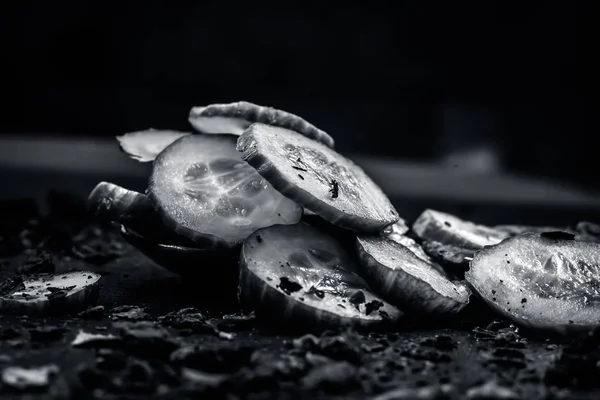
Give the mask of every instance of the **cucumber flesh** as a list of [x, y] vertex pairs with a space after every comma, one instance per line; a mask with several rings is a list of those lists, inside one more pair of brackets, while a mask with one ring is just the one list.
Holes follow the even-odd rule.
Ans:
[[189, 135], [179, 139], [163, 151], [155, 160], [150, 181], [149, 193], [168, 227], [203, 246], [220, 246], [231, 247], [239, 244], [255, 230], [267, 226], [278, 224], [293, 224], [300, 220], [302, 213], [301, 207], [278, 192], [248, 164], [242, 160], [235, 148], [237, 136], [228, 135]]
[[322, 326], [384, 326], [395, 322], [402, 314], [399, 310], [385, 302], [372, 292], [367, 284], [358, 274], [358, 269], [355, 263], [334, 238], [304, 223], [286, 226], [280, 225], [259, 230], [250, 236], [243, 244], [241, 258], [240, 298], [243, 304], [250, 304], [259, 314], [278, 319], [284, 318], [303, 322], [309, 325]]
[[225, 104], [214, 104], [206, 106], [193, 107], [189, 114], [189, 121], [193, 128], [203, 133], [229, 134], [240, 135], [253, 123], [261, 123], [290, 129], [309, 138], [320, 142], [329, 147], [333, 148], [335, 143], [332, 137], [297, 115], [284, 111], [258, 105], [244, 101]]
[[564, 332], [573, 329], [595, 327], [600, 325], [600, 244], [574, 240], [576, 236], [563, 232], [550, 232], [548, 233], [527, 233], [508, 239], [497, 245], [488, 247], [476, 253], [465, 276], [468, 283], [490, 306], [500, 313], [520, 324], [536, 328], [550, 329]]
[[117, 137], [121, 150], [127, 154], [132, 158], [140, 162], [148, 162], [152, 161], [167, 147], [172, 143], [181, 137], [189, 135], [192, 133], [172, 130], [163, 130], [147, 129], [149, 130], [131, 132]]
[[252, 166], [279, 191], [334, 225], [357, 232], [378, 234], [382, 229], [400, 220], [398, 214], [385, 194], [366, 174], [362, 169], [346, 158], [324, 145], [290, 130], [261, 124], [254, 124], [243, 133], [238, 140], [237, 147], [242, 154], [242, 158]]
[[362, 268], [362, 274], [374, 289], [391, 303], [408, 312], [419, 313], [429, 313], [441, 315], [451, 315], [459, 312], [469, 303], [470, 291], [463, 282], [452, 282], [437, 266], [420, 258], [404, 246], [386, 238], [373, 236], [358, 236], [357, 241], [357, 246]]

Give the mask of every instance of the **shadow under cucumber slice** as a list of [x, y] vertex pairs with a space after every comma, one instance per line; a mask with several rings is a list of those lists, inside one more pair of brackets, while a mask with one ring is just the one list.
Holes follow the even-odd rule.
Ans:
[[357, 273], [357, 266], [347, 253], [341, 248], [334, 238], [304, 223], [293, 225], [279, 225], [261, 229], [247, 238], [243, 245], [240, 260], [240, 284], [239, 293], [241, 304], [256, 310], [257, 315], [269, 319], [302, 326], [307, 330], [330, 327], [349, 327], [382, 328], [391, 326], [401, 317], [402, 313], [373, 293], [365, 282]]

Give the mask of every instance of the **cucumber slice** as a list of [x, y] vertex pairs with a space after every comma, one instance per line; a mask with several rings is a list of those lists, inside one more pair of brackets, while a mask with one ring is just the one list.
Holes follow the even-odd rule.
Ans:
[[466, 285], [460, 282], [453, 282], [441, 272], [438, 267], [422, 259], [405, 247], [391, 240], [382, 237], [372, 236], [358, 236], [357, 241], [357, 246], [362, 268], [362, 274], [372, 287], [377, 289], [386, 300], [407, 312], [443, 315], [451, 315], [459, 312], [469, 303], [470, 291]]
[[242, 160], [235, 147], [237, 137], [232, 135], [189, 135], [179, 139], [162, 152], [155, 160], [149, 186], [149, 193], [167, 225], [176, 232], [189, 238], [203, 247], [221, 246], [230, 247], [239, 244], [255, 230], [264, 227], [277, 224], [293, 224], [300, 220], [302, 213], [301, 207], [278, 192], [248, 164]]
[[7, 293], [3, 293], [0, 297], [0, 310], [5, 312], [24, 313], [51, 312], [70, 312], [77, 311], [87, 308], [98, 299], [100, 275], [85, 271], [77, 271], [68, 273], [51, 275], [47, 274], [32, 276], [14, 287]]
[[485, 226], [466, 221], [450, 214], [430, 209], [427, 209], [420, 215], [414, 223], [412, 229], [421, 240], [433, 240], [445, 244], [457, 246], [472, 249], [477, 249], [487, 246], [496, 244], [510, 236], [507, 232], [502, 231]]
[[300, 117], [288, 112], [243, 101], [225, 104], [215, 104], [192, 108], [189, 115], [189, 122], [198, 132], [209, 133], [219, 133], [240, 135], [253, 123], [261, 123], [293, 130], [309, 138], [320, 142], [333, 149], [335, 143], [331, 136]]
[[135, 191], [130, 190], [109, 182], [99, 182], [88, 197], [87, 204], [88, 210], [94, 215], [108, 221], [120, 222], [125, 219], [139, 217], [139, 218], [150, 219], [154, 213], [154, 206], [151, 200], [145, 195]]
[[366, 174], [362, 169], [330, 148], [290, 130], [261, 124], [254, 124], [243, 133], [238, 140], [237, 147], [242, 154], [242, 158], [250, 164], [278, 190], [331, 223], [347, 229], [359, 232], [376, 234], [384, 228], [398, 221], [399, 216], [387, 197], [382, 191]]
[[120, 186], [107, 182], [101, 182], [91, 191], [87, 202], [88, 210], [97, 217], [109, 222], [117, 222], [142, 235], [149, 242], [169, 245], [194, 247], [195, 243], [187, 237], [178, 234], [165, 226], [155, 208], [153, 203], [149, 197], [141, 193], [126, 189]]
[[189, 135], [192, 133], [169, 130], [163, 130], [147, 129], [149, 130], [131, 132], [117, 137], [121, 150], [127, 154], [132, 158], [140, 162], [148, 162], [152, 161], [169, 145], [181, 137]]
[[381, 299], [371, 291], [366, 283], [357, 273], [357, 266], [334, 238], [304, 223], [294, 225], [269, 227], [259, 230], [246, 239], [243, 246], [240, 261], [240, 302], [256, 310], [257, 315], [274, 319], [288, 319], [306, 327], [347, 326], [357, 326], [368, 327], [388, 326], [398, 320], [402, 313], [397, 309]]
[[508, 239], [495, 246], [488, 247], [477, 252], [465, 276], [468, 283], [493, 309], [522, 325], [538, 328], [552, 329], [563, 332], [575, 328], [586, 328], [600, 325], [600, 243], [574, 241], [574, 235], [563, 232], [539, 233], [527, 233]]

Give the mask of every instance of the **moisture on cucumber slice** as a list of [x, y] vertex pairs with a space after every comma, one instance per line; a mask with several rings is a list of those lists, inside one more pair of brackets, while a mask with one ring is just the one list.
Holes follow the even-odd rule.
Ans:
[[290, 130], [261, 124], [254, 124], [243, 133], [238, 140], [237, 147], [242, 154], [242, 158], [252, 166], [279, 191], [333, 224], [357, 232], [378, 234], [383, 228], [398, 221], [399, 216], [387, 197], [362, 169], [349, 160], [328, 147]]
[[334, 148], [334, 140], [330, 135], [309, 123], [301, 117], [285, 111], [258, 105], [244, 101], [225, 104], [215, 104], [192, 108], [189, 115], [189, 123], [197, 130], [204, 133], [220, 133], [240, 135], [253, 123], [261, 123], [293, 130], [309, 138], [320, 142], [329, 147]]
[[465, 276], [468, 283], [492, 308], [518, 323], [526, 326], [564, 331], [569, 329], [596, 326], [600, 326], [600, 244], [574, 240], [574, 235], [564, 232], [548, 232], [546, 233], [527, 233], [508, 239], [497, 245], [485, 248], [476, 253]]
[[256, 229], [277, 224], [292, 224], [300, 221], [302, 210], [300, 206], [277, 191], [249, 165], [242, 160], [235, 147], [237, 137], [232, 135], [189, 135], [179, 139], [162, 152], [155, 161], [150, 181], [149, 193], [167, 225], [177, 232], [204, 246], [233, 246], [240, 243]]
[[445, 244], [452, 245], [472, 249], [478, 249], [485, 246], [494, 245], [500, 242], [510, 236], [508, 233], [495, 229], [468, 221], [463, 220], [450, 214], [431, 209], [427, 209], [420, 215], [414, 223], [412, 229], [421, 240], [433, 240]]
[[256, 310], [257, 314], [275, 319], [285, 319], [305, 325], [308, 329], [320, 326], [359, 326], [366, 327], [389, 326], [402, 316], [400, 311], [383, 300], [371, 291], [366, 283], [357, 273], [357, 266], [334, 238], [304, 223], [294, 225], [274, 226], [259, 230], [246, 239], [243, 246], [240, 261], [240, 301]]
[[8, 292], [0, 294], [0, 311], [24, 313], [41, 312], [63, 312], [80, 310], [88, 307], [97, 300], [98, 294], [100, 275], [85, 271], [77, 271], [61, 274], [45, 274], [32, 276], [21, 282], [17, 282]]
[[469, 302], [470, 291], [464, 283], [451, 281], [437, 266], [420, 258], [405, 247], [391, 240], [382, 237], [372, 236], [358, 236], [357, 241], [357, 247], [361, 262], [363, 276], [386, 300], [408, 312], [447, 315], [455, 314], [462, 310]]
[[163, 130], [147, 129], [149, 130], [131, 132], [117, 137], [121, 150], [137, 161], [144, 162], [149, 162], [154, 160], [165, 148], [178, 139], [183, 136], [191, 135], [189, 132], [185, 132], [170, 130]]

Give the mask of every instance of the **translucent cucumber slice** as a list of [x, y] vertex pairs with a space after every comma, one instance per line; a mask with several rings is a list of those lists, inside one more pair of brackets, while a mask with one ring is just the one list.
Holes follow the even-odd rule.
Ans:
[[169, 145], [181, 137], [189, 135], [192, 133], [170, 130], [163, 130], [147, 129], [149, 130], [131, 132], [117, 137], [121, 150], [137, 161], [144, 162], [148, 162], [152, 161]]
[[367, 233], [376, 233], [399, 220], [399, 216], [387, 197], [362, 169], [346, 158], [324, 145], [290, 130], [261, 124], [254, 124], [238, 139], [237, 148], [242, 154], [242, 158], [251, 165], [280, 192], [332, 223], [346, 229]]
[[471, 222], [463, 220], [450, 214], [430, 209], [427, 209], [420, 215], [414, 223], [412, 229], [417, 236], [422, 240], [433, 240], [445, 244], [458, 246], [473, 249], [478, 249], [484, 246], [494, 245], [510, 236], [509, 233]]
[[527, 233], [508, 239], [495, 246], [491, 246], [477, 252], [465, 276], [468, 283], [492, 308], [518, 323], [526, 326], [564, 331], [575, 328], [586, 328], [600, 325], [600, 244], [574, 240], [574, 235], [563, 232]]
[[6, 293], [2, 293], [0, 297], [0, 311], [22, 313], [53, 312], [69, 312], [76, 311], [86, 308], [95, 302], [98, 296], [100, 275], [85, 271], [69, 272], [71, 273], [41, 275], [33, 276], [16, 285]]
[[288, 112], [243, 101], [225, 104], [215, 104], [192, 108], [189, 115], [189, 123], [197, 130], [204, 133], [220, 133], [240, 135], [253, 123], [260, 123], [290, 129], [309, 138], [320, 142], [329, 147], [334, 148], [334, 140], [330, 135], [298, 116]]
[[373, 293], [365, 282], [357, 273], [357, 266], [334, 238], [304, 223], [294, 225], [269, 227], [255, 232], [244, 243], [240, 260], [240, 302], [254, 308], [258, 315], [278, 320], [290, 320], [309, 329], [328, 326], [345, 326], [382, 327], [391, 325], [401, 316], [401, 312]]
[[202, 246], [223, 246], [228, 247], [237, 245], [257, 229], [276, 224], [293, 224], [300, 220], [302, 213], [301, 207], [277, 191], [249, 165], [242, 160], [235, 147], [237, 137], [230, 135], [189, 135], [179, 139], [163, 151], [155, 160], [149, 186], [149, 193], [167, 225], [176, 232], [190, 238]]
[[438, 267], [417, 256], [405, 247], [391, 240], [382, 237], [372, 236], [359, 236], [356, 241], [362, 267], [361, 272], [369, 284], [389, 302], [408, 312], [417, 313], [428, 313], [440, 315], [450, 315], [458, 313], [469, 303], [470, 291], [464, 283], [451, 281]]

